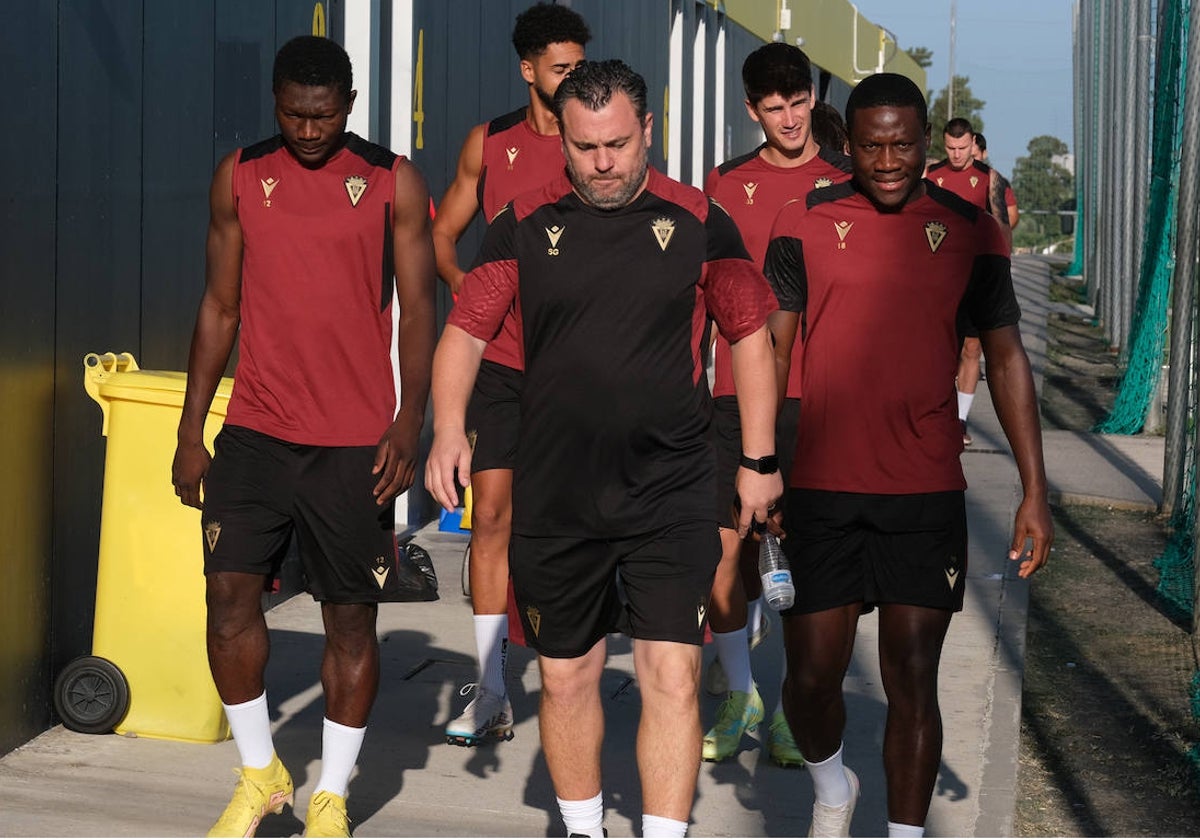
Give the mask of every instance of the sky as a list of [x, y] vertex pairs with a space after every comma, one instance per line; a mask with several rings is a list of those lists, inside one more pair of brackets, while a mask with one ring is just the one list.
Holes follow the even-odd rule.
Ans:
[[[986, 103], [982, 115], [991, 163], [1010, 178], [1016, 158], [1026, 154], [1029, 140], [1045, 133], [1062, 139], [1073, 151], [1073, 83], [1072, 0], [957, 0], [956, 46], [954, 52], [955, 75], [968, 77], [971, 93]], [[923, 45], [933, 51], [933, 63], [927, 70], [927, 87], [936, 94], [947, 85], [950, 53], [950, 0], [851, 0], [863, 16], [894, 34], [902, 50]]]

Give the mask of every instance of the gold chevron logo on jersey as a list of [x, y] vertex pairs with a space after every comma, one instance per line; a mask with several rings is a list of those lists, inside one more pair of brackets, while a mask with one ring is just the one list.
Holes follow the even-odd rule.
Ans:
[[374, 577], [380, 590], [384, 588], [390, 569], [386, 564], [383, 557], [381, 556], [376, 558], [376, 564], [372, 571]]
[[848, 234], [853, 226], [853, 222], [843, 221], [838, 222], [834, 222], [834, 227], [839, 239], [837, 246], [838, 250], [846, 250], [846, 238]]
[[272, 176], [265, 179], [259, 179], [264, 193], [264, 199], [269, 199], [273, 191], [280, 181]]
[[508, 160], [508, 169], [512, 170], [514, 162], [520, 151], [519, 147], [513, 147], [505, 148], [506, 155]]
[[937, 177], [936, 182], [939, 187], [943, 186], [944, 177]]
[[530, 606], [526, 610], [526, 615], [529, 621], [530, 626], [534, 633], [535, 637], [540, 636], [541, 615], [540, 611], [535, 607]]
[[345, 187], [352, 205], [356, 207], [368, 185], [367, 179], [358, 175], [352, 175], [345, 179]]
[[747, 182], [742, 185], [746, 194], [746, 204], [751, 206], [754, 202], [754, 196], [759, 184], [755, 182]]
[[936, 253], [946, 237], [948, 233], [948, 229], [946, 225], [939, 221], [930, 221], [925, 224], [924, 229], [928, 244], [932, 252]]
[[661, 249], [665, 252], [667, 248], [675, 230], [675, 224], [674, 220], [666, 218], [658, 218], [652, 222], [651, 226], [656, 239]]
[[204, 534], [210, 553], [214, 551], [221, 532], [221, 524], [215, 520], [204, 524]]
[[972, 176], [969, 178], [969, 182], [972, 188], [972, 189], [976, 188], [979, 182], [979, 178], [976, 176]]
[[550, 247], [547, 251], [549, 255], [554, 256], [559, 254], [558, 243], [565, 230], [565, 226], [560, 226], [556, 225], [544, 229], [549, 239]]
[[823, 188], [828, 187], [834, 185], [831, 179], [827, 177], [820, 177], [814, 180], [814, 188]]

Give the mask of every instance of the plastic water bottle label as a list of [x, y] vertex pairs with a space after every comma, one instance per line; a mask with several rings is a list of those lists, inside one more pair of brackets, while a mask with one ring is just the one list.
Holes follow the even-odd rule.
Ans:
[[770, 582], [775, 583], [791, 583], [791, 573], [787, 570], [783, 570], [781, 571], [777, 571], [770, 574]]

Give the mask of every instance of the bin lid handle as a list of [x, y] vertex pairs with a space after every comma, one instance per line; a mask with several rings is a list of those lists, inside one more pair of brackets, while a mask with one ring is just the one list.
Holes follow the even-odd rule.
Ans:
[[109, 424], [109, 401], [100, 395], [99, 388], [100, 384], [113, 373], [139, 370], [134, 355], [128, 352], [115, 353], [110, 351], [102, 354], [88, 353], [83, 357], [85, 391], [101, 406], [103, 416], [102, 434], [107, 437]]

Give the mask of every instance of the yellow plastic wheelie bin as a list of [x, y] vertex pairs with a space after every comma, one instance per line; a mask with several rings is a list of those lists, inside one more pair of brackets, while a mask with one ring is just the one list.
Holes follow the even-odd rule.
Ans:
[[[84, 387], [103, 411], [103, 434], [107, 437], [92, 655], [71, 661], [56, 680], [55, 706], [68, 728], [95, 733], [113, 731], [124, 735], [208, 743], [229, 738], [229, 728], [209, 670], [205, 640], [206, 609], [199, 510], [181, 505], [173, 490], [170, 474], [187, 377], [182, 371], [140, 371], [131, 353], [88, 354], [84, 358]], [[210, 447], [223, 422], [233, 379], [222, 379], [205, 425], [205, 443]]]

